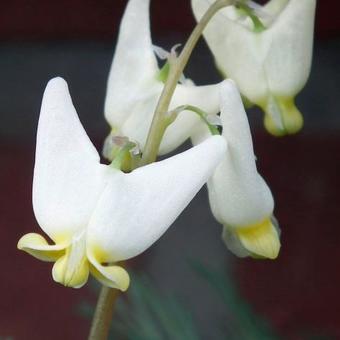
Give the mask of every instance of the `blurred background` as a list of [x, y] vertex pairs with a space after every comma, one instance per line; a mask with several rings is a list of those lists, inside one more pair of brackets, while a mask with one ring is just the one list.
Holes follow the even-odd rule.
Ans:
[[[335, 0], [318, 0], [315, 51], [310, 81], [296, 100], [305, 118], [305, 127], [300, 135], [277, 139], [267, 135], [262, 126], [262, 114], [256, 110], [249, 112], [259, 169], [270, 185], [276, 199], [276, 215], [282, 229], [282, 253], [276, 262], [235, 259], [226, 249], [220, 239], [221, 227], [211, 216], [205, 187], [201, 191], [168, 232], [142, 256], [128, 264], [135, 272], [145, 274], [152, 283], [150, 294], [164, 302], [164, 308], [169, 310], [162, 297], [174, 299], [188, 312], [193, 326], [201, 339], [267, 339], [271, 338], [294, 339], [340, 339], [340, 224], [339, 194], [340, 184], [340, 27], [339, 2]], [[17, 240], [26, 232], [41, 232], [32, 212], [31, 191], [36, 129], [43, 90], [48, 80], [56, 75], [67, 79], [75, 106], [88, 133], [99, 149], [109, 130], [103, 116], [106, 81], [126, 0], [67, 0], [53, 1], [31, 0], [0, 1], [0, 225], [1, 231], [0, 338], [25, 339], [86, 339], [90, 322], [85, 314], [89, 315], [96, 300], [95, 289], [90, 285], [80, 290], [67, 289], [54, 283], [51, 277], [51, 266], [16, 250]], [[154, 43], [168, 49], [175, 44], [184, 42], [195, 25], [188, 0], [153, 0], [151, 8]], [[185, 71], [198, 85], [220, 81], [209, 51], [202, 39]], [[262, 323], [271, 328], [268, 332], [263, 330]], [[173, 335], [170, 339], [190, 339]], [[132, 287], [132, 293], [138, 289], [137, 285]], [[147, 312], [138, 310], [139, 316]]]

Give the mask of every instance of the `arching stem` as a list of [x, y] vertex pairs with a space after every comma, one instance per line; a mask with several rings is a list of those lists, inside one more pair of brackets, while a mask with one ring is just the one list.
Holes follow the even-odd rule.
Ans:
[[167, 127], [167, 114], [171, 100], [178, 82], [189, 59], [193, 50], [197, 43], [203, 31], [213, 16], [222, 8], [234, 4], [237, 0], [216, 0], [210, 7], [198, 23], [193, 31], [179, 56], [173, 60], [170, 60], [170, 71], [155, 111], [145, 146], [141, 163], [143, 165], [151, 163], [156, 160], [158, 151], [164, 134]]

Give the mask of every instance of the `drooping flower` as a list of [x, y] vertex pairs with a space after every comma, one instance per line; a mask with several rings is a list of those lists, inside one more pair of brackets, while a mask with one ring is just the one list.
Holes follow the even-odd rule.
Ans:
[[[251, 134], [247, 118], [238, 89], [233, 81], [227, 80], [221, 84], [221, 119], [223, 128], [222, 135], [228, 143], [228, 151], [208, 182], [208, 189], [210, 205], [215, 218], [224, 226], [223, 238], [228, 248], [239, 257], [249, 256], [273, 259], [277, 257], [280, 249], [279, 231], [273, 216], [274, 202], [270, 189], [258, 172], [253, 147]], [[194, 144], [198, 144], [209, 135], [204, 125], [192, 138]]]
[[[149, 13], [149, 6], [150, 0], [129, 0], [121, 24], [114, 57], [109, 76], [105, 105], [105, 116], [112, 128], [111, 136], [120, 135], [126, 136], [139, 143], [139, 147], [143, 150], [149, 129], [156, 106], [164, 85], [162, 79], [160, 79], [161, 71], [158, 66], [157, 61], [151, 39]], [[169, 111], [186, 104], [199, 107], [210, 114], [218, 114], [218, 85], [196, 86], [188, 78], [178, 84], [170, 104]], [[199, 118], [193, 112], [185, 111], [180, 113], [175, 121], [167, 129], [161, 144], [159, 153], [164, 154], [175, 149], [187, 139], [195, 125], [199, 122]]]
[[83, 129], [71, 100], [66, 82], [60, 78], [55, 78], [48, 83], [44, 94], [38, 127], [33, 186], [33, 206], [36, 218], [41, 228], [55, 244], [51, 245], [41, 235], [33, 233], [26, 234], [18, 241], [18, 248], [24, 250], [38, 259], [55, 262], [52, 272], [54, 280], [67, 286], [78, 288], [85, 284], [90, 273], [105, 285], [125, 291], [129, 284], [129, 275], [117, 262], [134, 257], [150, 247], [167, 229], [187, 205], [206, 181], [221, 159], [226, 149], [226, 142], [219, 136], [211, 138], [199, 146], [160, 162], [154, 163], [135, 170], [127, 174], [108, 165], [100, 164], [100, 157]]
[[[295, 105], [294, 98], [299, 93], [306, 83], [310, 72], [312, 56], [314, 20], [316, 0], [271, 0], [263, 6], [257, 5], [255, 11], [261, 17], [253, 16], [257, 21], [244, 16], [242, 12], [233, 5], [223, 9], [214, 16], [204, 32], [206, 40], [215, 58], [217, 66], [225, 76], [235, 80], [243, 96], [260, 107], [266, 112], [264, 122], [268, 131], [275, 135], [279, 135], [295, 133], [300, 130], [303, 124], [303, 117]], [[196, 18], [200, 19], [208, 7], [212, 0], [192, 0], [192, 7]]]

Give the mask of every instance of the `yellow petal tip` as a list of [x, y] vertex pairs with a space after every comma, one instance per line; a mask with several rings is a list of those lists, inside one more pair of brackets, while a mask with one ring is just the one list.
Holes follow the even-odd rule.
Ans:
[[118, 269], [119, 267], [119, 271], [117, 270], [116, 275], [116, 277], [117, 289], [122, 290], [120, 291], [125, 292], [128, 288], [130, 284], [130, 279], [129, 275], [125, 269], [121, 267], [117, 266], [117, 269]]
[[241, 243], [248, 251], [256, 257], [265, 258], [274, 260], [278, 257], [281, 245], [278, 232], [271, 222], [271, 219], [267, 219], [261, 223], [249, 227], [243, 228], [239, 228], [236, 232]]
[[[271, 105], [267, 105], [265, 108], [266, 113], [264, 117], [264, 125], [267, 131], [274, 136], [279, 137], [290, 134], [295, 134], [299, 132], [302, 128], [304, 123], [302, 114], [295, 105], [293, 98], [272, 98]], [[275, 115], [279, 115], [278, 119], [281, 120], [281, 124], [278, 124], [273, 118]], [[274, 101], [275, 105], [272, 105]], [[275, 110], [276, 114], [273, 112]]]
[[130, 278], [128, 272], [122, 267], [124, 266], [111, 262], [112, 258], [100, 247], [94, 244], [88, 243], [88, 247], [87, 254], [89, 260], [91, 264], [90, 269], [92, 275], [100, 282], [104, 285], [111, 288], [118, 289], [124, 292], [127, 290], [130, 284]]
[[47, 243], [45, 239], [40, 235], [35, 233], [30, 233], [23, 235], [19, 240], [16, 247], [20, 250], [25, 250], [25, 248], [31, 248], [36, 246], [47, 245]]
[[68, 250], [65, 255], [59, 258], [55, 263], [52, 270], [52, 274], [54, 281], [59, 283], [65, 286], [65, 287], [80, 288], [85, 285], [88, 279], [89, 273], [89, 264], [86, 257], [84, 257], [78, 260], [74, 261], [71, 257]]
[[90, 268], [91, 274], [100, 282], [104, 285], [111, 288], [117, 289], [123, 292], [127, 290], [130, 284], [130, 278], [128, 272], [122, 267], [118, 265], [110, 265], [104, 266], [97, 262], [92, 262], [92, 266]]

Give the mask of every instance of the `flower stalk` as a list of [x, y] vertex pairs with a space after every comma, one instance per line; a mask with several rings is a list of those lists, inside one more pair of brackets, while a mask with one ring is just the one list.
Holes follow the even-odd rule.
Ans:
[[92, 322], [92, 324], [88, 340], [104, 340], [108, 338], [109, 331], [113, 313], [114, 306], [117, 298], [119, 294], [119, 290], [103, 286], [100, 293], [97, 304], [94, 316]]
[[203, 31], [213, 16], [221, 9], [234, 4], [236, 0], [216, 0], [209, 8], [201, 20], [200, 20], [191, 34], [182, 51], [178, 57], [170, 60], [170, 69], [169, 74], [155, 111], [149, 132], [141, 161], [141, 165], [145, 165], [153, 162], [156, 160], [158, 151], [162, 138], [167, 127], [168, 118], [166, 114], [169, 108], [170, 103], [178, 82], [189, 59], [193, 50], [197, 43]]

